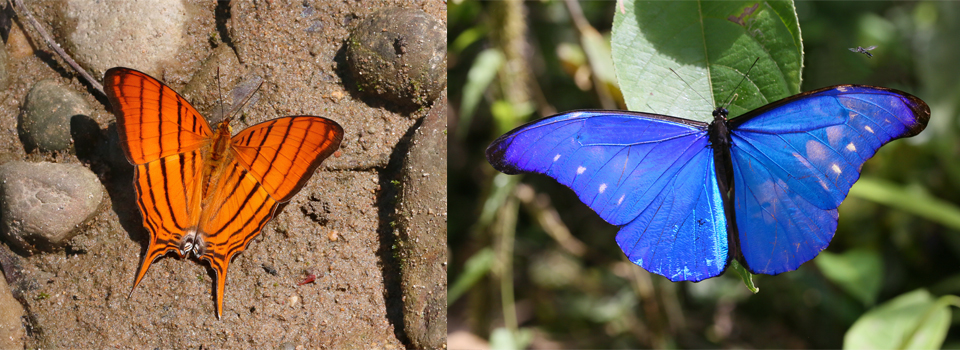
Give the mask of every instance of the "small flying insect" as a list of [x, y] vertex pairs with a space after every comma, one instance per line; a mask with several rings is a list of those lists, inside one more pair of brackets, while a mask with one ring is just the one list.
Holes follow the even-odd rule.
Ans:
[[869, 52], [867, 52], [874, 49], [878, 47], [876, 46], [870, 46], [866, 48], [864, 48], [859, 46], [855, 48], [849, 48], [850, 51], [864, 54], [869, 57], [873, 57], [873, 55]]

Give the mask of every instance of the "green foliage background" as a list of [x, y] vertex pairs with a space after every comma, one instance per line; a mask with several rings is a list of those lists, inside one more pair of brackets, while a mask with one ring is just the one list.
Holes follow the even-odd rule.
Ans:
[[[757, 348], [960, 347], [954, 294], [960, 294], [960, 124], [960, 2], [671, 2], [545, 1], [449, 2], [449, 99], [453, 108], [449, 164], [449, 328], [451, 343], [468, 333], [499, 347], [564, 348], [664, 347], [691, 348], [740, 347]], [[828, 250], [791, 273], [753, 278], [761, 292], [753, 295], [733, 272], [698, 283], [673, 283], [627, 262], [614, 240], [618, 228], [604, 222], [565, 187], [542, 175], [501, 175], [487, 164], [482, 153], [492, 139], [524, 122], [571, 109], [597, 108], [642, 110], [706, 121], [756, 56], [762, 58], [749, 74], [750, 83], [738, 89], [733, 116], [798, 92], [836, 84], [868, 84], [905, 90], [927, 101], [933, 113], [926, 131], [914, 138], [890, 143], [864, 165], [862, 177], [840, 208], [839, 228]], [[684, 23], [701, 20], [711, 29], [700, 53], [684, 49], [690, 43], [666, 41], [653, 51], [629, 32], [611, 29], [625, 19], [636, 19], [646, 38], [680, 34]], [[713, 69], [713, 84], [707, 84], [696, 64], [702, 57], [731, 70]], [[741, 19], [728, 19], [722, 13], [740, 14], [755, 3], [758, 10]], [[875, 45], [872, 59], [848, 49]], [[790, 15], [799, 20], [799, 34], [791, 31]], [[781, 62], [802, 62], [802, 76], [800, 66], [786, 67]], [[649, 64], [629, 66], [650, 57]], [[613, 19], [615, 13], [636, 15]]]

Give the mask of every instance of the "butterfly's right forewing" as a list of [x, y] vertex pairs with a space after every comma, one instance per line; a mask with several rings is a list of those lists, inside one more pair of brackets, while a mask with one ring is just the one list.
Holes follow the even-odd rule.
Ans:
[[574, 111], [542, 119], [520, 127], [498, 138], [487, 150], [487, 159], [497, 170], [507, 173], [531, 172], [544, 174], [573, 189], [580, 199], [605, 220], [621, 227], [616, 241], [630, 260], [646, 269], [675, 281], [697, 281], [718, 275], [725, 269], [728, 259], [726, 225], [714, 167], [713, 153], [708, 141], [707, 124], [670, 117], [621, 111]]

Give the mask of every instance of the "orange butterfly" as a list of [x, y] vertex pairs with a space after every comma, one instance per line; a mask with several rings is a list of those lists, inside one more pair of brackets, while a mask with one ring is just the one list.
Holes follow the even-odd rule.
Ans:
[[186, 100], [165, 84], [139, 71], [117, 67], [105, 72], [104, 87], [115, 114], [122, 148], [129, 162], [135, 165], [134, 185], [138, 195], [137, 200], [150, 240], [134, 283], [134, 290], [154, 260], [172, 251], [182, 258], [190, 254], [208, 262], [216, 274], [216, 316], [220, 319], [227, 267], [234, 255], [242, 251], [273, 216], [278, 204], [290, 200], [306, 183], [323, 160], [337, 150], [343, 137], [343, 128], [332, 120], [314, 116], [294, 116], [275, 119], [252, 126], [231, 137], [229, 117], [212, 129], [206, 121]]

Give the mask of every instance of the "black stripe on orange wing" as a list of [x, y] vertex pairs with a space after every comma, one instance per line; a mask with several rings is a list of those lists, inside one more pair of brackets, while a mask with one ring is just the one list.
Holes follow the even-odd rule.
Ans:
[[211, 128], [203, 117], [181, 96], [161, 82], [141, 72], [127, 68], [118, 67], [109, 69], [104, 75], [104, 88], [117, 119], [117, 125], [122, 147], [127, 158], [132, 164], [142, 164], [168, 156], [193, 150], [210, 141], [213, 134]]
[[343, 130], [340, 125], [329, 119], [313, 116], [295, 116], [276, 119], [257, 124], [242, 131], [232, 138], [232, 149], [239, 163], [253, 175], [266, 189], [271, 196], [279, 202], [286, 202], [302, 188], [322, 162], [326, 158], [338, 149], [343, 137]]

